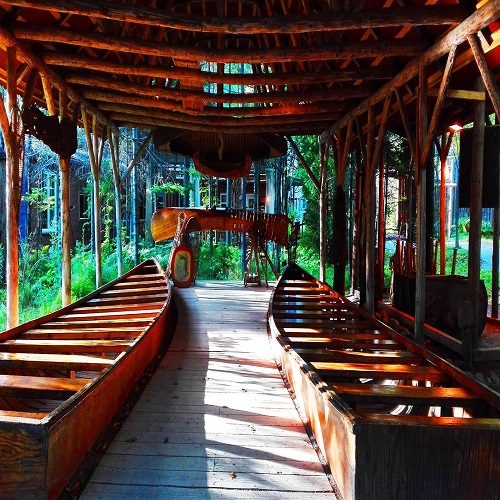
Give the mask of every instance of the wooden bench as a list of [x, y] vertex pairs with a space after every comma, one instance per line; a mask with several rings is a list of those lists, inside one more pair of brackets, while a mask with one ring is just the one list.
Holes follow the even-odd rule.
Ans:
[[345, 377], [367, 378], [401, 380], [413, 380], [439, 382], [444, 382], [449, 380], [449, 376], [431, 366], [422, 365], [394, 364], [375, 364], [353, 363], [323, 362], [312, 362], [311, 365], [321, 378], [327, 382], [334, 378]]
[[355, 363], [363, 363], [382, 364], [386, 363], [405, 364], [418, 364], [422, 363], [422, 358], [415, 354], [407, 351], [402, 351], [387, 353], [378, 353], [358, 351], [331, 350], [315, 349], [307, 349], [297, 348], [293, 350], [306, 361], [312, 362], [325, 361]]
[[458, 387], [418, 387], [410, 386], [350, 383], [346, 383], [338, 384], [327, 384], [333, 392], [349, 403], [391, 404], [408, 405], [441, 406], [471, 407], [482, 401], [482, 398], [466, 389]]
[[12, 353], [0, 352], [0, 367], [7, 369], [48, 369], [82, 371], [100, 371], [108, 366], [114, 364], [114, 360], [111, 359], [80, 355], [46, 354], [18, 353]]
[[30, 397], [50, 399], [65, 399], [80, 390], [91, 381], [88, 379], [77, 379], [12, 375], [0, 375], [0, 396], [9, 397]]
[[132, 341], [120, 340], [104, 340], [100, 339], [84, 340], [73, 340], [59, 339], [55, 340], [39, 339], [35, 340], [29, 339], [18, 339], [14, 340], [8, 340], [0, 344], [1, 351], [6, 352], [47, 353], [72, 353], [95, 352], [99, 353], [112, 352], [122, 352], [127, 350], [133, 343]]

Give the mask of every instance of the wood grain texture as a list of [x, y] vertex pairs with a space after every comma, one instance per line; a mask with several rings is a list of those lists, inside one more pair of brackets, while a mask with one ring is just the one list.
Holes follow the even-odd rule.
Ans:
[[[166, 330], [169, 317], [170, 289], [164, 274], [158, 266], [145, 263], [123, 276], [126, 285], [121, 287], [118, 279], [89, 297], [49, 315], [3, 333], [0, 345], [0, 466], [2, 472], [0, 498], [57, 498], [97, 439], [114, 417], [157, 350]], [[99, 294], [111, 291], [119, 301], [121, 289], [125, 294], [137, 290], [155, 291], [154, 306], [148, 305], [143, 312], [133, 305], [127, 314], [127, 305], [107, 304], [103, 310], [99, 309]], [[161, 305], [157, 303], [159, 295], [165, 299]], [[89, 299], [93, 301], [91, 307], [87, 306]], [[146, 285], [156, 283], [152, 289]]]
[[[356, 333], [311, 325], [299, 327], [295, 318], [292, 294], [287, 299], [288, 316], [281, 305], [280, 281], [270, 304], [269, 321], [275, 355], [282, 367], [296, 396], [296, 402], [305, 414], [317, 441], [331, 468], [334, 479], [344, 499], [433, 498], [437, 499], [458, 498], [495, 498], [500, 486], [499, 442], [500, 438], [500, 403], [496, 395], [413, 342], [379, 323], [354, 305], [345, 305], [360, 321]], [[310, 309], [334, 324], [334, 313], [326, 307]], [[373, 348], [378, 338], [400, 343], [400, 350], [382, 343], [378, 350]], [[291, 265], [283, 276], [307, 276], [299, 267]], [[306, 285], [296, 287], [300, 303]], [[278, 302], [278, 317], [275, 321], [274, 299]], [[363, 322], [369, 324], [367, 334], [362, 334]]]
[[332, 490], [272, 357], [267, 336], [265, 318], [270, 289], [224, 283], [198, 283], [195, 288], [173, 289], [179, 313], [178, 325], [169, 350], [161, 364], [86, 487], [81, 499], [92, 498], [101, 490], [110, 496], [117, 495], [140, 496], [154, 486], [154, 497], [182, 498], [210, 498], [222, 495], [228, 498], [333, 498]]

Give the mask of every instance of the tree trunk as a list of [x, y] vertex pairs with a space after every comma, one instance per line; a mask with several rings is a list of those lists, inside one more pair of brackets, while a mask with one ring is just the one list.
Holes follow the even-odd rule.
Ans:
[[334, 277], [333, 288], [339, 293], [343, 295], [345, 294], [345, 273], [347, 250], [347, 241], [346, 243], [347, 228], [346, 217], [347, 213], [346, 194], [343, 186], [337, 185], [335, 200], [335, 211], [334, 215], [335, 225], [334, 254]]

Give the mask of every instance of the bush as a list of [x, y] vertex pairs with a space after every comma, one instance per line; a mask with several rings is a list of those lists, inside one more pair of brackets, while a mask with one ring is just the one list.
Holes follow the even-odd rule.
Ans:
[[202, 242], [196, 279], [234, 280], [242, 280], [241, 265], [241, 252], [240, 248], [222, 243], [214, 244], [212, 248], [213, 252], [210, 257], [210, 246], [208, 242]]

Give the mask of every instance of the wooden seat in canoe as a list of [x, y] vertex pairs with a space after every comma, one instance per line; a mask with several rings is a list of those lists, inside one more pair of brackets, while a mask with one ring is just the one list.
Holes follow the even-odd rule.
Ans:
[[99, 371], [108, 366], [113, 364], [114, 360], [110, 359], [90, 356], [76, 355], [43, 354], [21, 353], [14, 353], [0, 352], [0, 368], [14, 369], [15, 368], [58, 370], [89, 371]]
[[18, 336], [22, 339], [83, 339], [87, 340], [96, 339], [119, 339], [134, 338], [143, 331], [140, 327], [127, 327], [121, 326], [119, 329], [115, 327], [103, 328], [98, 328], [92, 327], [86, 328], [82, 327], [74, 328], [41, 328], [29, 330]]
[[295, 348], [295, 352], [305, 360], [310, 362], [321, 361], [331, 361], [353, 363], [366, 363], [381, 364], [385, 363], [412, 364], [421, 363], [423, 359], [411, 352], [403, 351], [399, 351], [384, 353], [380, 353], [357, 351], [348, 351], [328, 349], [309, 349]]
[[329, 386], [336, 394], [349, 403], [392, 404], [412, 405], [435, 406], [445, 406], [468, 407], [473, 406], [483, 401], [478, 395], [464, 388], [456, 387], [418, 387], [410, 386], [351, 383], [335, 384], [329, 384]]
[[0, 345], [3, 352], [48, 353], [92, 353], [123, 352], [133, 345], [133, 341], [100, 339], [82, 340], [80, 339], [76, 340], [59, 339], [55, 340], [43, 339], [18, 339], [14, 340], [7, 340]]
[[0, 396], [7, 397], [26, 397], [54, 399], [64, 399], [77, 392], [91, 381], [88, 379], [78, 379], [13, 375], [4, 375], [0, 374]]
[[366, 341], [354, 340], [343, 338], [342, 339], [325, 337], [284, 337], [292, 347], [311, 349], [322, 348], [335, 349], [370, 350], [383, 352], [387, 350], [395, 351], [401, 351], [406, 348], [402, 345], [390, 340]]
[[431, 366], [420, 365], [396, 364], [376, 364], [354, 363], [322, 362], [313, 362], [311, 365], [324, 381], [330, 381], [333, 379], [346, 377], [367, 378], [401, 380], [416, 380], [421, 381], [444, 382], [449, 380], [449, 376]]

